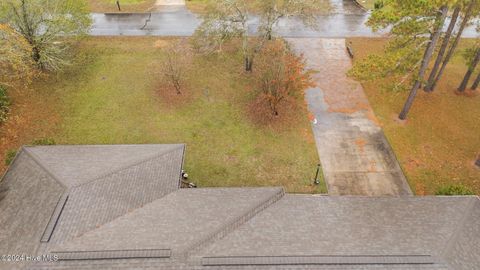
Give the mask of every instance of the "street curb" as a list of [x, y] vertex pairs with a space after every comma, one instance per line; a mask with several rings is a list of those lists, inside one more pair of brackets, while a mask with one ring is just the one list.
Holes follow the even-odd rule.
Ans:
[[351, 0], [363, 10], [366, 12], [367, 12], [371, 11], [365, 7], [361, 4], [360, 4], [359, 0]]

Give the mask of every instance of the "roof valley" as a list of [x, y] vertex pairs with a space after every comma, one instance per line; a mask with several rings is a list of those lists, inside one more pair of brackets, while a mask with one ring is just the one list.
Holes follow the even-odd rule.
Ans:
[[32, 152], [26, 147], [21, 147], [22, 151], [26, 153], [35, 163], [51, 177], [62, 186], [62, 187], [67, 188], [67, 187], [53, 171], [49, 169], [41, 162], [41, 158], [36, 155], [36, 154]]
[[206, 247], [210, 244], [216, 241], [221, 239], [250, 220], [258, 214], [266, 209], [280, 200], [284, 197], [285, 193], [283, 188], [268, 198], [249, 209], [240, 215], [230, 220], [227, 220], [219, 229], [212, 233], [199, 240], [195, 243], [186, 248], [177, 255], [181, 258], [186, 258], [190, 257], [201, 249]]

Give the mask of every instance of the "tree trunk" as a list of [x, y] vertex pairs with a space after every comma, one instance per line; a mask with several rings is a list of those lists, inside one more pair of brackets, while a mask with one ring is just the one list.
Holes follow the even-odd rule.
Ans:
[[253, 68], [253, 57], [249, 56], [246, 56], [245, 59], [245, 69], [247, 72], [251, 72]]
[[472, 91], [475, 91], [478, 87], [480, 83], [480, 73], [479, 73], [471, 88]]
[[34, 61], [36, 64], [40, 64], [40, 57], [41, 59], [40, 53], [40, 49], [39, 51], [38, 47], [34, 46], [32, 48], [32, 57]]
[[418, 77], [415, 82], [411, 90], [408, 98], [399, 116], [400, 120], [405, 120], [412, 105], [417, 93], [419, 88], [420, 88], [427, 69], [436, 47], [438, 40], [439, 40], [446, 16], [447, 16], [448, 8], [447, 6], [442, 6], [440, 10], [441, 13], [437, 16], [436, 22], [435, 29], [430, 42], [426, 49], [419, 72]]
[[428, 81], [424, 89], [425, 91], [430, 92], [434, 90], [433, 87], [434, 81], [435, 79], [441, 64], [444, 58], [444, 56], [448, 47], [451, 36], [456, 24], [461, 9], [460, 7], [456, 7], [452, 15], [452, 18], [444, 38], [436, 60], [432, 70], [428, 79]]
[[457, 34], [453, 43], [442, 64], [442, 66], [439, 71], [435, 79], [432, 84], [432, 89], [436, 89], [435, 88], [438, 82], [442, 76], [444, 72], [446, 67], [454, 53], [457, 47], [463, 33], [463, 32], [469, 21], [473, 10], [474, 4], [475, 1], [471, 1], [471, 2], [467, 8], [464, 18]]
[[119, 11], [121, 11], [121, 9], [120, 2], [118, 1], [116, 1], [117, 6]]
[[465, 75], [463, 80], [458, 89], [459, 92], [464, 92], [466, 89], [471, 76], [475, 70], [477, 66], [480, 61], [480, 49], [477, 49], [476, 54], [471, 66], [468, 69]]

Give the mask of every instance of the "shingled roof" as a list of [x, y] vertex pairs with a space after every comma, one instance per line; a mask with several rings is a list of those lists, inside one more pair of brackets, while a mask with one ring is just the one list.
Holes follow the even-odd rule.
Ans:
[[0, 254], [54, 255], [60, 259], [56, 262], [2, 263], [0, 269], [260, 269], [412, 269], [436, 269], [455, 270], [480, 269], [480, 199], [474, 196], [458, 197], [387, 197], [375, 198], [285, 194], [282, 188], [215, 188], [179, 189], [179, 180], [183, 161], [184, 145], [150, 145], [118, 146], [62, 146], [24, 147], [6, 174], [0, 188], [6, 190], [4, 199], [0, 201]]

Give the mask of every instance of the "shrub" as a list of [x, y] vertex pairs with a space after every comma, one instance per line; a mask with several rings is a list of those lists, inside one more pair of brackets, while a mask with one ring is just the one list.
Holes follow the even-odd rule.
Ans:
[[383, 0], [377, 0], [374, 4], [374, 9], [380, 9], [384, 7], [384, 3]]
[[292, 102], [300, 97], [303, 97], [303, 91], [313, 84], [309, 72], [305, 70], [305, 61], [302, 56], [297, 56], [292, 52], [288, 48], [284, 41], [279, 40], [275, 40], [266, 45], [258, 57], [258, 64], [254, 76], [257, 102], [264, 102], [267, 104], [271, 114], [274, 116], [279, 116], [279, 106], [281, 103]]
[[8, 116], [10, 103], [10, 100], [8, 96], [5, 88], [0, 85], [0, 124], [6, 121]]
[[17, 150], [10, 149], [12, 150], [8, 150], [5, 157], [5, 165], [9, 166], [11, 164], [17, 153]]
[[32, 145], [36, 146], [45, 145], [55, 145], [56, 143], [54, 139], [50, 138], [40, 138], [42, 139], [37, 139], [32, 142]]
[[436, 195], [445, 195], [449, 196], [460, 195], [474, 195], [474, 192], [470, 189], [469, 188], [462, 185], [447, 185], [449, 186], [444, 186], [439, 188], [436, 193]]

